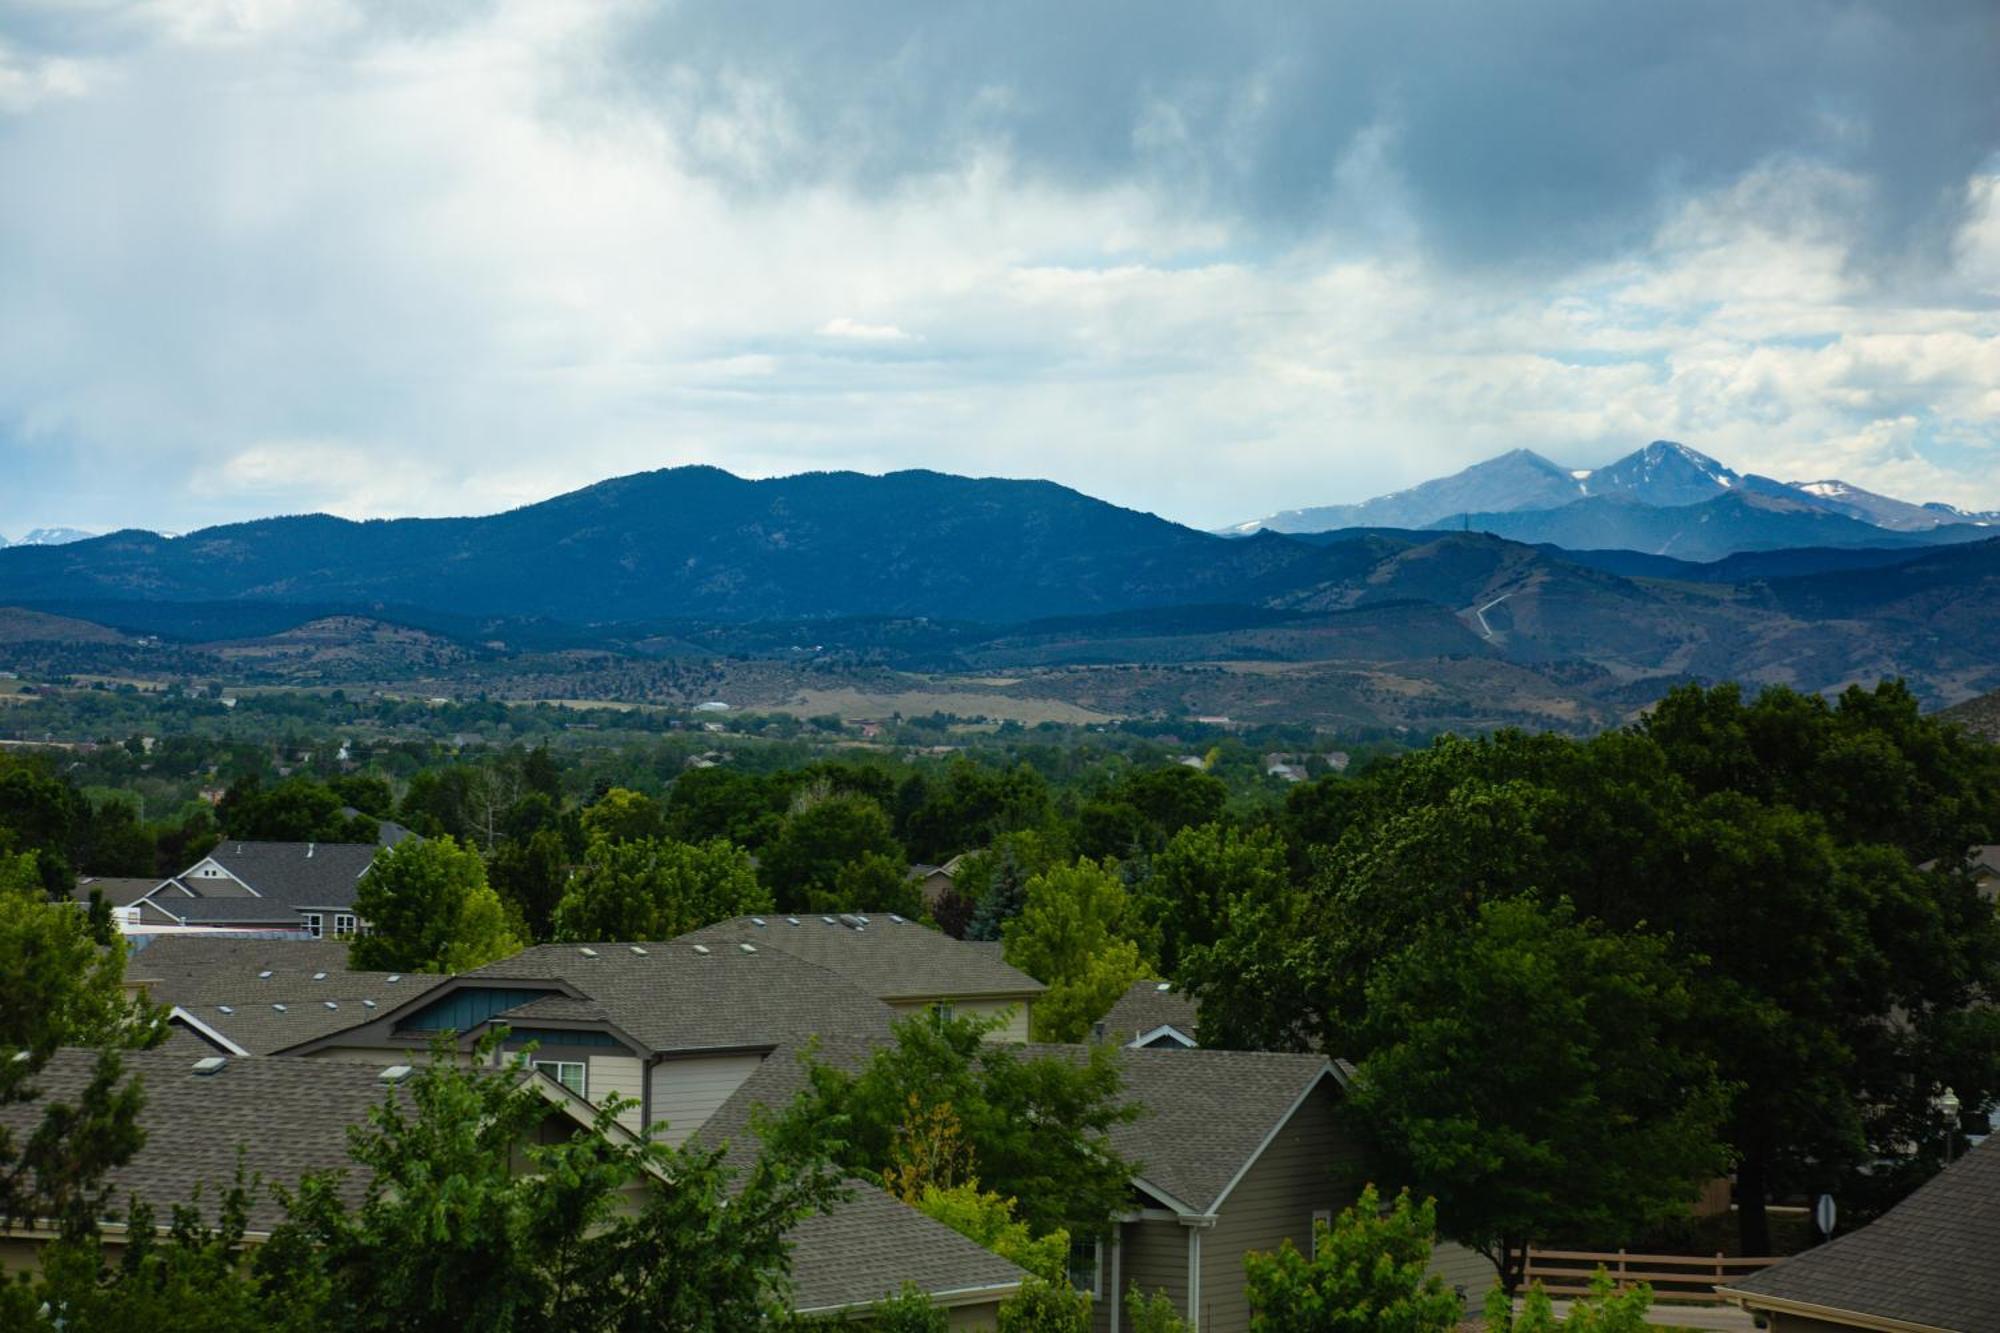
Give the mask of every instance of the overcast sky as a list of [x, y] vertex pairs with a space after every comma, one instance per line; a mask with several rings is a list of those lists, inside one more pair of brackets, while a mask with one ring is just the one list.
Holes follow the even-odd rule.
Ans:
[[43, 524], [171, 529], [314, 508], [354, 516], [489, 512], [639, 469], [702, 461], [754, 476], [833, 467], [1046, 477], [1202, 527], [1383, 492], [1520, 445], [1586, 467], [1663, 436], [1785, 480], [1834, 476], [1908, 497], [2000, 508], [2000, 4], [1968, 3], [1245, 3], [626, 3], [622, 0], [0, 0], [0, 534]]

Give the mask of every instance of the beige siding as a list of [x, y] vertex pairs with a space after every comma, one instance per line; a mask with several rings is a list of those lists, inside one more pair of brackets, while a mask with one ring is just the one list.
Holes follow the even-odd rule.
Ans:
[[669, 1127], [664, 1140], [677, 1146], [698, 1130], [756, 1069], [763, 1058], [754, 1054], [664, 1060], [654, 1066], [651, 1077], [651, 1115], [654, 1122], [666, 1121]]
[[1849, 1333], [1853, 1329], [1867, 1326], [1859, 1324], [1846, 1324], [1788, 1314], [1769, 1314], [1771, 1333]]
[[1478, 1309], [1497, 1278], [1497, 1271], [1492, 1263], [1475, 1251], [1453, 1242], [1444, 1242], [1435, 1246], [1426, 1271], [1444, 1279], [1446, 1285], [1457, 1290], [1468, 1309]]
[[948, 1328], [955, 1333], [972, 1333], [977, 1330], [992, 1330], [997, 1327], [999, 1301], [954, 1307], [948, 1311]]
[[[204, 862], [190, 875], [177, 877], [203, 898], [246, 898], [254, 896], [248, 887], [212, 862]], [[203, 871], [220, 872], [205, 875]]]
[[[1007, 1015], [1007, 1022], [988, 1036], [990, 1040], [1020, 1043], [1029, 1041], [1029, 1003], [1025, 1000], [952, 1000], [954, 1015], [961, 1017]], [[935, 1001], [921, 1000], [917, 1001], [891, 1001], [891, 1006], [901, 1014], [917, 1013], [929, 1008]]]
[[[1119, 1264], [1119, 1281], [1126, 1290], [1135, 1285], [1148, 1295], [1164, 1291], [1177, 1310], [1185, 1314], [1187, 1293], [1188, 1229], [1170, 1220], [1144, 1220], [1121, 1225], [1122, 1255]], [[1111, 1258], [1105, 1255], [1105, 1297], [1093, 1308], [1093, 1333], [1110, 1333], [1111, 1281]], [[1126, 1327], [1116, 1333], [1127, 1333], [1132, 1323], [1128, 1311], [1122, 1316]]]
[[637, 1057], [629, 1055], [594, 1055], [588, 1056], [586, 1082], [589, 1099], [599, 1106], [614, 1094], [629, 1101], [631, 1105], [617, 1116], [617, 1122], [623, 1127], [636, 1133], [643, 1128], [644, 1063]]
[[428, 1051], [420, 1048], [379, 1048], [330, 1046], [308, 1053], [306, 1058], [331, 1060], [349, 1063], [371, 1064], [384, 1068], [398, 1064], [420, 1067], [429, 1061]]
[[1312, 1218], [1315, 1211], [1336, 1212], [1355, 1198], [1361, 1152], [1336, 1122], [1336, 1088], [1330, 1080], [1323, 1081], [1262, 1153], [1220, 1207], [1217, 1224], [1202, 1238], [1201, 1333], [1241, 1333], [1249, 1327], [1243, 1260], [1248, 1252], [1274, 1250], [1287, 1238], [1302, 1251], [1310, 1251]]

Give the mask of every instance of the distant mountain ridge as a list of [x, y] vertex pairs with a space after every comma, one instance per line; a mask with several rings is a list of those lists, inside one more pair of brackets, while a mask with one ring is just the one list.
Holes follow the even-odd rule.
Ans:
[[[1714, 503], [1727, 497], [1757, 496], [1779, 502], [1764, 509], [1787, 516], [1810, 510], [1888, 533], [1921, 534], [1947, 528], [2000, 526], [2000, 513], [1967, 513], [1945, 504], [1912, 504], [1833, 479], [1790, 483], [1735, 471], [1684, 444], [1658, 441], [1598, 469], [1566, 469], [1527, 449], [1517, 449], [1444, 478], [1356, 504], [1290, 510], [1223, 530], [1234, 536], [1265, 530], [1299, 533], [1354, 527], [1474, 527], [1527, 541], [1546, 541], [1574, 548], [1599, 547], [1656, 551], [1699, 560], [1738, 551], [1813, 544], [1875, 544], [1877, 538], [1833, 523], [1813, 531], [1803, 521], [1778, 519], [1760, 523], [1745, 519], [1741, 506], [1723, 506], [1727, 522], [1687, 517], [1654, 521], [1634, 518], [1636, 509], [1670, 510]], [[1674, 532], [1710, 526], [1707, 538], [1670, 550]], [[1715, 537], [1726, 528], [1738, 544], [1726, 546]], [[1710, 555], [1688, 555], [1691, 548]]]
[[11, 541], [0, 533], [0, 549], [12, 546], [38, 546], [61, 545], [91, 538], [99, 534], [74, 528], [64, 527], [41, 527], [30, 530], [18, 541]]

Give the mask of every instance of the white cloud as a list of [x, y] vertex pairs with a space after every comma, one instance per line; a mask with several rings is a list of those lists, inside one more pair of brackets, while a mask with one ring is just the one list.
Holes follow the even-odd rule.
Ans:
[[[1681, 438], [1747, 471], [1821, 476], [1979, 507], [2000, 506], [2000, 207], [1993, 175], [1975, 177], [1949, 272], [1907, 282], [1869, 257], [1870, 185], [1851, 173], [1786, 156], [1667, 209], [1661, 226], [1615, 253], [1524, 277], [1448, 265], [1421, 247], [1422, 202], [1401, 184], [1397, 122], [1386, 118], [1345, 146], [1332, 187], [1358, 196], [1337, 230], [1274, 238], [1160, 175], [1068, 183], [1027, 169], [1003, 140], [962, 143], [929, 170], [877, 189], [784, 177], [803, 132], [781, 82], [750, 71], [631, 96], [614, 61], [633, 5], [505, 0], [448, 26], [387, 25], [353, 4], [155, 6], [70, 89], [0, 118], [0, 179], [30, 183], [0, 199], [0, 459], [24, 484], [0, 489], [0, 530], [60, 521], [182, 528], [286, 508], [370, 515], [498, 509], [636, 468], [709, 461], [752, 476], [845, 465], [1046, 477], [1201, 525], [1388, 490], [1521, 444], [1583, 466], [1660, 437]], [[1140, 128], [1159, 162], [1190, 132], [1164, 94]], [[0, 51], [0, 108], [11, 72], [50, 65]], [[978, 96], [997, 115], [1016, 97], [998, 85]]]

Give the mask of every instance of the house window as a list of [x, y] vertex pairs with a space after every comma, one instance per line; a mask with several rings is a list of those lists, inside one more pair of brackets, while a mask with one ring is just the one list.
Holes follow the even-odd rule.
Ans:
[[356, 935], [356, 919], [353, 914], [345, 913], [335, 913], [334, 918], [333, 933], [335, 938], [346, 938]]
[[535, 1060], [533, 1067], [549, 1076], [564, 1087], [580, 1097], [587, 1097], [586, 1063], [578, 1061], [553, 1061]]
[[302, 916], [305, 930], [308, 936], [315, 939], [323, 938], [323, 917], [321, 913], [315, 912], [304, 912]]
[[1068, 1259], [1068, 1277], [1074, 1289], [1102, 1299], [1102, 1240], [1071, 1241]]
[[954, 1014], [953, 1005], [948, 1001], [941, 1001], [932, 1006], [936, 1025], [941, 1030], [953, 1020]]
[[1317, 1209], [1312, 1211], [1310, 1224], [1311, 1242], [1311, 1254], [1314, 1259], [1318, 1257], [1321, 1232], [1323, 1228], [1330, 1228], [1332, 1220], [1332, 1211], [1327, 1209]]

